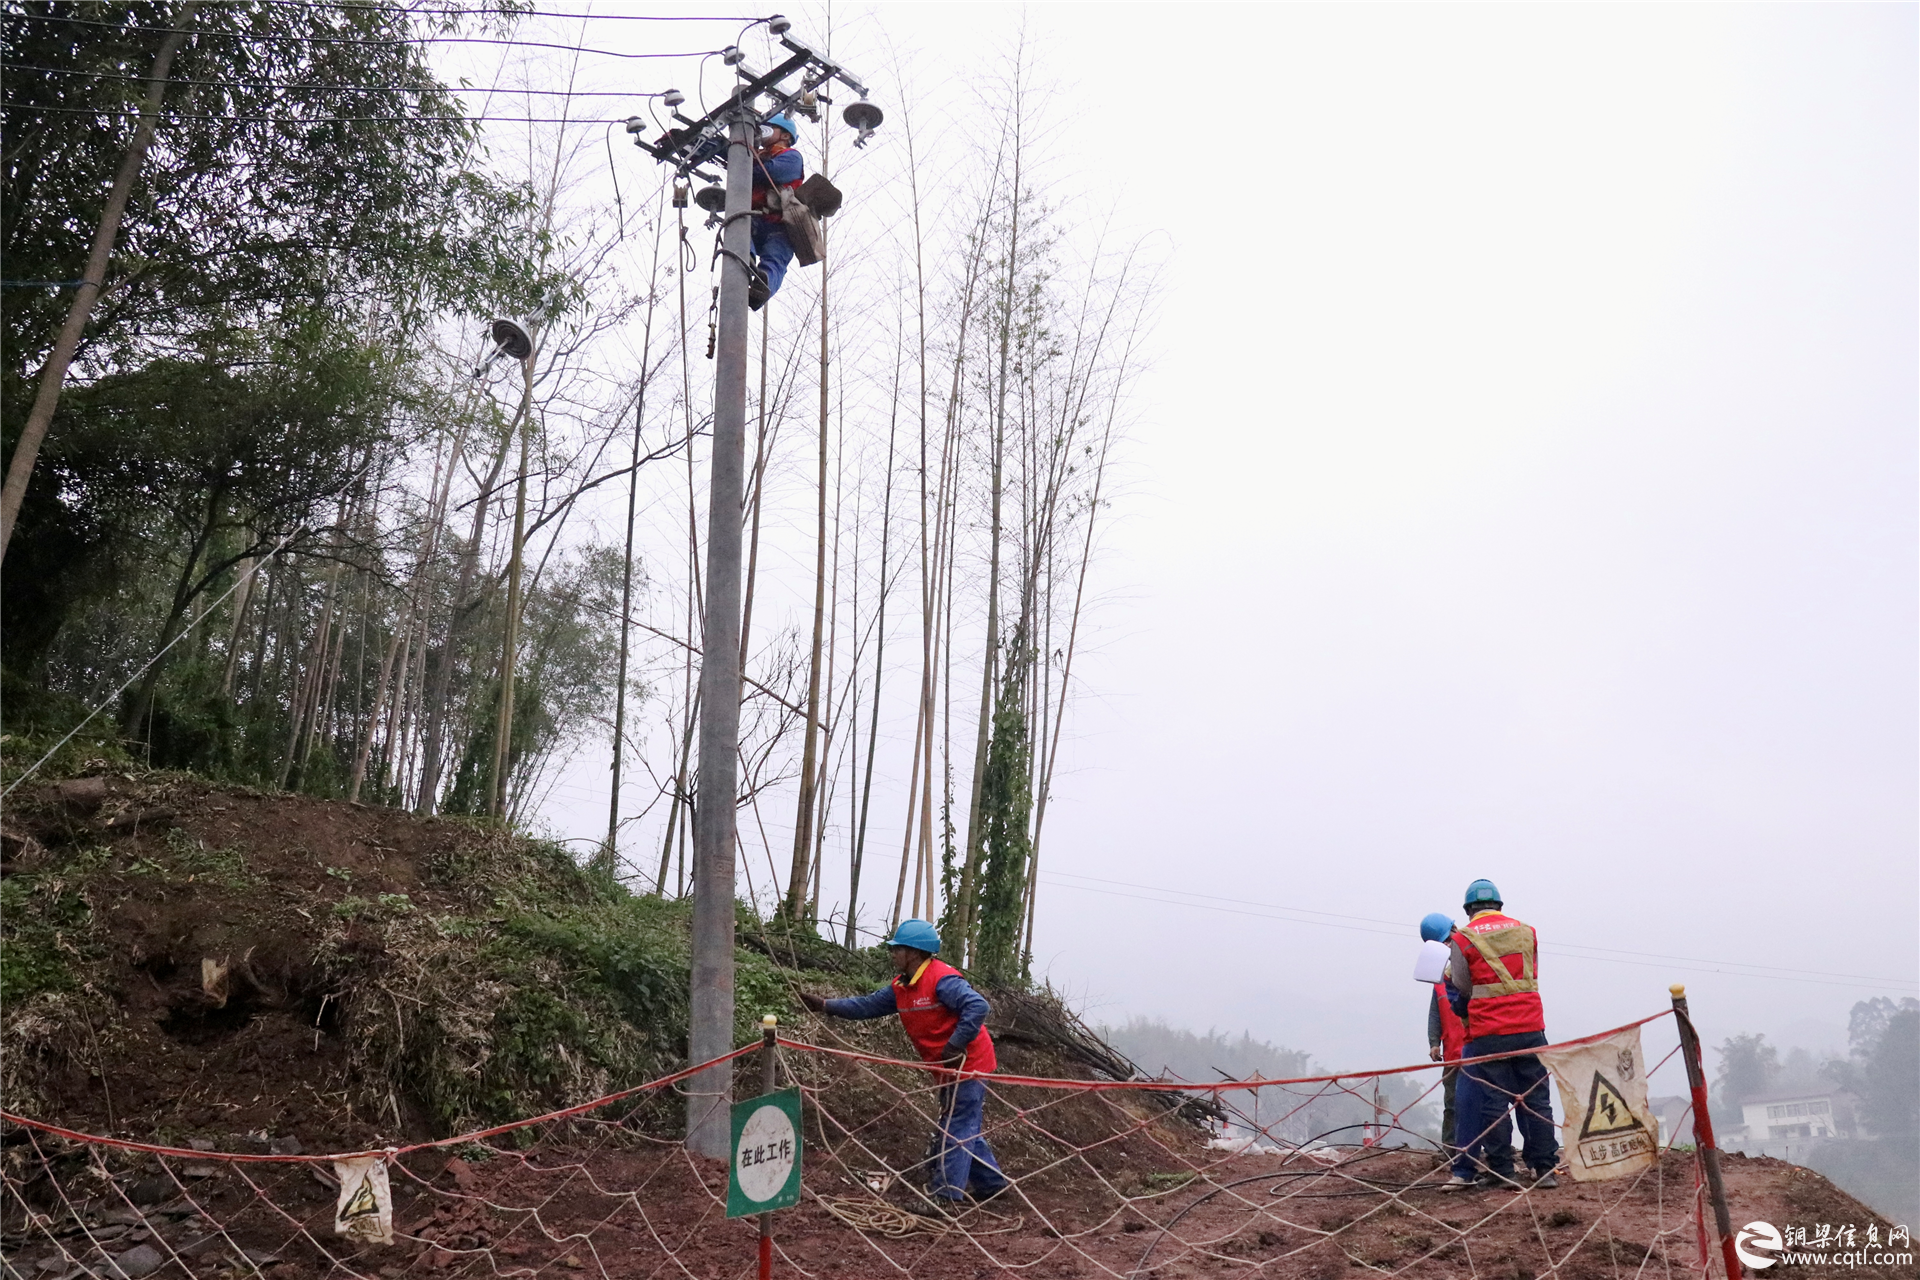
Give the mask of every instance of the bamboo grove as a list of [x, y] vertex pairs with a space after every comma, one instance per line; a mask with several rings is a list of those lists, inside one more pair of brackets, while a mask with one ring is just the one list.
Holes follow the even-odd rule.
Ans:
[[[624, 144], [590, 52], [608, 29], [448, 6], [9, 3], [3, 7], [8, 65], [6, 101], [6, 445], [13, 460], [94, 241], [165, 32], [179, 32], [154, 129], [3, 555], [6, 766], [14, 774], [102, 702], [107, 729], [72, 744], [267, 787], [576, 833], [574, 852], [647, 893], [687, 893], [700, 642], [714, 233]], [[868, 34], [862, 53], [893, 82], [885, 143], [854, 153], [829, 122], [804, 127], [805, 158], [849, 193], [820, 266], [795, 272], [752, 328], [742, 698], [741, 891], [757, 913], [858, 946], [904, 915], [936, 918], [955, 957], [997, 982], [1029, 975], [1043, 842], [1095, 613], [1101, 549], [1153, 295], [1151, 265], [1064, 192], [1057, 100], [1033, 81], [1034, 51], [1016, 44], [969, 83], [917, 87], [914, 62]], [[518, 318], [535, 342], [525, 362], [490, 354], [492, 317]], [[721, 33], [655, 29], [620, 36], [687, 52]], [[481, 53], [435, 40], [453, 33], [488, 42]]]

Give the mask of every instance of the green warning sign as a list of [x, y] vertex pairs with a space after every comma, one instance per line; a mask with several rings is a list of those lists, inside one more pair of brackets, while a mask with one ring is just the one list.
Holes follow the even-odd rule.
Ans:
[[731, 1109], [732, 1154], [728, 1191], [727, 1218], [735, 1218], [792, 1206], [798, 1202], [801, 1184], [801, 1101], [799, 1089], [793, 1088], [734, 1103]]

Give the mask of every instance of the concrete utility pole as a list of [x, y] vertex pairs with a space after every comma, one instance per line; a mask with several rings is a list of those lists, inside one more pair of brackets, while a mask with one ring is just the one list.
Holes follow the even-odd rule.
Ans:
[[[734, 920], [738, 734], [740, 689], [741, 555], [748, 322], [752, 156], [758, 122], [746, 97], [730, 112], [725, 215], [720, 291], [708, 529], [709, 550], [700, 692], [702, 704], [696, 793], [689, 1056], [697, 1064], [731, 1051], [734, 1014]], [[696, 1153], [722, 1159], [728, 1154], [732, 1070], [729, 1062], [696, 1076], [688, 1084], [688, 1144]]]
[[[862, 96], [842, 114], [861, 146], [883, 119], [880, 109], [866, 102], [867, 89], [845, 69], [789, 35], [791, 23], [775, 14], [766, 25], [791, 55], [766, 74], [751, 71], [737, 47], [723, 51], [722, 60], [741, 80], [728, 102], [695, 121], [678, 112], [684, 96], [670, 89], [661, 98], [680, 125], [650, 143], [638, 136], [648, 125], [641, 116], [627, 122], [638, 146], [682, 174], [701, 173], [721, 136], [726, 137], [725, 203], [715, 219], [721, 227], [720, 270], [702, 668], [699, 689], [701, 712], [694, 824], [695, 854], [690, 997], [689, 1061], [696, 1064], [720, 1057], [733, 1049], [738, 724], [741, 686], [741, 571], [746, 377], [748, 362], [748, 288], [753, 262], [750, 227], [754, 158], [760, 125], [767, 116], [794, 110], [818, 119], [817, 89], [836, 78]], [[697, 1154], [724, 1159], [730, 1154], [731, 1062], [701, 1072], [688, 1081], [687, 1146]], [[717, 203], [702, 198], [701, 207], [714, 211]], [[781, 87], [797, 74], [798, 85]]]

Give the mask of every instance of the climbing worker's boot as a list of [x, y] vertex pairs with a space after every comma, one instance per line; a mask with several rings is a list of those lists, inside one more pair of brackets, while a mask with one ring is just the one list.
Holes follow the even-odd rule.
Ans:
[[748, 294], [748, 304], [750, 309], [756, 311], [762, 308], [772, 295], [767, 277], [756, 267], [750, 280]]
[[908, 1207], [908, 1211], [919, 1216], [939, 1218], [956, 1218], [968, 1211], [964, 1200], [940, 1196], [936, 1196], [926, 1200], [917, 1200]]

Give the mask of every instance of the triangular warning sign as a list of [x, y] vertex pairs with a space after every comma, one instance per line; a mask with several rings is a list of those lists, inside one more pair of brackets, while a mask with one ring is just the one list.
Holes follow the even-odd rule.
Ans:
[[1632, 1111], [1616, 1086], [1595, 1070], [1584, 1123], [1578, 1140], [1645, 1129], [1645, 1125]]
[[339, 1221], [345, 1222], [365, 1216], [378, 1214], [379, 1208], [374, 1192], [371, 1177], [365, 1177], [338, 1216]]

